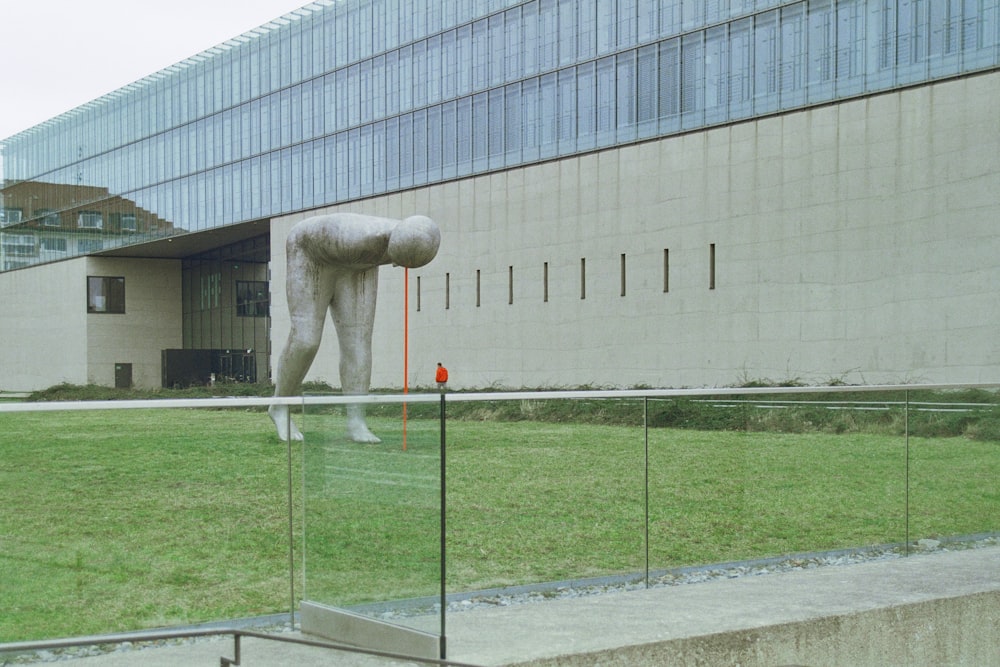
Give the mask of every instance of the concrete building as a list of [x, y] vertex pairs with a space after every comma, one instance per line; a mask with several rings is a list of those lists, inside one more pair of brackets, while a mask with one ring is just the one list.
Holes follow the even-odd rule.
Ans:
[[[434, 262], [418, 270], [381, 269], [373, 386], [402, 387], [404, 324], [409, 319], [409, 386], [431, 386], [437, 360], [450, 367], [452, 387], [723, 386], [754, 379], [863, 382], [996, 382], [1000, 368], [1000, 0], [815, 0], [788, 2], [773, 0], [321, 0], [2, 142], [0, 289], [7, 312], [0, 321], [0, 387], [27, 391], [61, 382], [154, 386], [204, 382], [209, 374], [240, 381], [266, 381], [289, 328], [284, 293], [284, 239], [295, 221], [320, 212], [346, 210], [396, 217], [426, 213], [442, 228], [442, 249]], [[309, 377], [337, 385], [337, 350], [331, 326]]]

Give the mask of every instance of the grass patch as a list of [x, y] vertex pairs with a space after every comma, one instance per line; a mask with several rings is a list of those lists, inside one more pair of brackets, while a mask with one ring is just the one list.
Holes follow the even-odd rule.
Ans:
[[[288, 611], [288, 578], [287, 453], [264, 414], [240, 410], [113, 410], [0, 415], [0, 642], [90, 634]], [[726, 409], [772, 420], [772, 428], [649, 428], [649, 554], [653, 569], [903, 541], [908, 508], [911, 539], [995, 531], [1000, 510], [1000, 442], [963, 436], [909, 437], [909, 478], [907, 486], [907, 440], [893, 432], [895, 416], [881, 416], [887, 426], [835, 430], [806, 426], [792, 430], [788, 410]], [[563, 401], [511, 402], [505, 422], [493, 419], [500, 404], [471, 404], [448, 423], [448, 589], [452, 591], [640, 571], [645, 566], [646, 431], [642, 426], [642, 400], [610, 400], [589, 406], [609, 424], [558, 421], [582, 410]], [[384, 441], [376, 446], [346, 443], [340, 411], [320, 411], [302, 417], [308, 447], [293, 449], [296, 549], [297, 576], [305, 562], [305, 595], [317, 601], [342, 604], [428, 595], [437, 592], [440, 458], [438, 424], [415, 403], [409, 409], [408, 447], [403, 451], [398, 406], [376, 406], [370, 424]]]
[[277, 611], [288, 597], [287, 556], [287, 454], [254, 416], [232, 411], [145, 411], [57, 412], [0, 415], [0, 640], [5, 641], [127, 630]]

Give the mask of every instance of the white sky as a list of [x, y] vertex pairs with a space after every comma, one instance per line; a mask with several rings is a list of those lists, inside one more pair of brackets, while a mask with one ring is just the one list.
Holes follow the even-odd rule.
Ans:
[[129, 0], [4, 0], [0, 16], [0, 136], [1, 140], [263, 24], [304, 5], [311, 0], [175, 0], [152, 2]]

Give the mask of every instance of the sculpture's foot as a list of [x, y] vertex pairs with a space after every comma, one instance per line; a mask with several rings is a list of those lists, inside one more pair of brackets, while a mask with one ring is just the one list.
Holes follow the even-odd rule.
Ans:
[[269, 407], [268, 412], [275, 426], [279, 438], [282, 442], [295, 441], [303, 441], [303, 436], [293, 421], [290, 419], [287, 406], [281, 405]]
[[371, 432], [363, 420], [349, 420], [347, 427], [347, 435], [350, 440], [357, 443], [376, 444], [382, 440]]

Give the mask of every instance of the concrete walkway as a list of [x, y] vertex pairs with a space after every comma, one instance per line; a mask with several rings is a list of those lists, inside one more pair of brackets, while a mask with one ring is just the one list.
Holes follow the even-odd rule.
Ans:
[[[449, 659], [475, 665], [660, 665], [681, 666], [740, 665], [744, 667], [794, 665], [863, 667], [965, 665], [980, 667], [1000, 664], [1000, 546], [959, 551], [930, 553], [897, 559], [528, 604], [451, 613], [447, 618]], [[233, 639], [228, 637], [169, 647], [123, 651], [68, 661], [70, 667], [150, 667], [220, 665], [220, 657], [233, 658]], [[242, 640], [241, 665], [248, 667], [378, 666], [418, 664], [247, 638]]]

